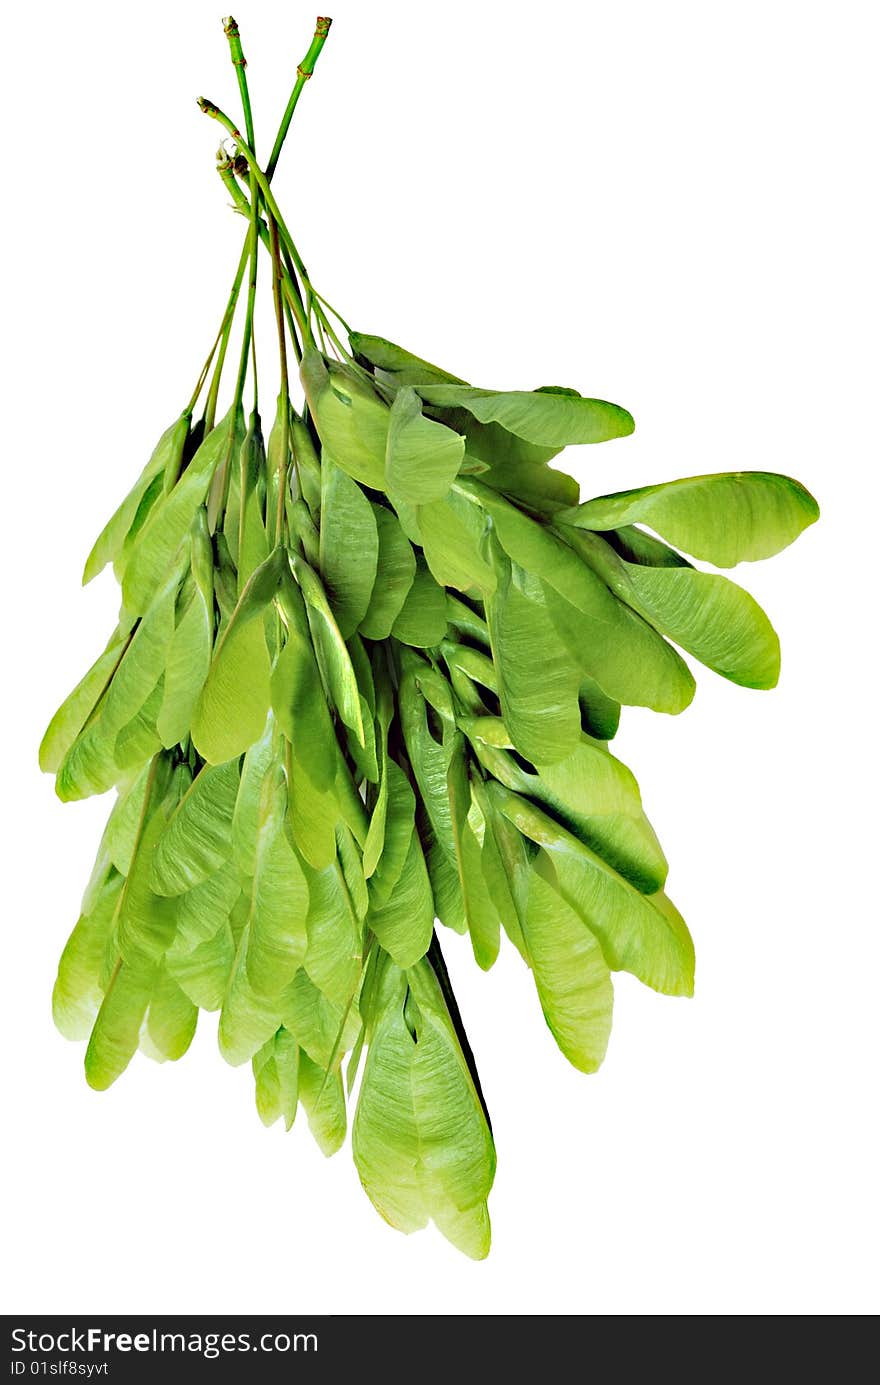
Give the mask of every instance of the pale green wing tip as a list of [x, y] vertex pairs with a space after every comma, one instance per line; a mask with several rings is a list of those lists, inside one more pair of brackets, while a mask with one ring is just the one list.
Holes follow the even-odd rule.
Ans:
[[98, 564], [93, 558], [91, 553], [84, 566], [81, 581], [81, 585], [84, 587], [90, 583], [103, 569], [106, 565], [106, 560]]
[[586, 1053], [565, 1042], [555, 1030], [550, 1019], [545, 1013], [544, 1017], [548, 1028], [559, 1050], [570, 1064], [578, 1071], [589, 1076], [594, 1075], [602, 1066], [607, 1055], [607, 1037], [600, 1052]]
[[56, 725], [59, 721], [66, 703], [62, 703], [61, 707], [54, 713], [43, 735], [38, 752], [38, 761], [40, 769], [46, 773], [57, 773], [64, 759], [66, 747], [60, 747], [55, 743], [63, 737], [63, 727], [60, 737], [56, 729]]
[[619, 426], [620, 430], [617, 435], [619, 437], [625, 437], [634, 433], [635, 429], [635, 421], [633, 416], [624, 408], [617, 406], [619, 411], [618, 415], [619, 419]]
[[777, 660], [774, 667], [761, 675], [753, 677], [724, 675], [732, 682], [749, 690], [764, 691], [774, 690], [778, 686], [781, 669], [780, 661]]
[[672, 998], [692, 999], [695, 991], [694, 965], [692, 961], [691, 964], [658, 982], [651, 980], [639, 975], [638, 979], [658, 994]]
[[689, 677], [687, 682], [682, 680], [680, 691], [666, 703], [652, 707], [652, 710], [675, 716], [679, 715], [690, 706], [694, 699], [697, 687], [696, 680], [685, 663]]
[[763, 660], [750, 671], [732, 672], [728, 673], [720, 669], [716, 670], [730, 682], [750, 690], [767, 691], [777, 687], [781, 671], [781, 650], [778, 635], [768, 620], [768, 647], [764, 652]]
[[90, 1061], [90, 1050], [87, 1049], [84, 1062], [84, 1070], [87, 1084], [92, 1090], [100, 1092], [108, 1090], [121, 1073], [109, 1072]]
[[798, 538], [809, 528], [821, 518], [821, 511], [818, 503], [811, 493], [798, 483], [794, 483], [798, 485], [803, 503], [802, 523], [789, 542], [792, 543]]
[[[603, 400], [584, 399], [583, 402], [596, 405], [602, 410], [602, 426], [599, 435], [589, 439], [579, 438], [575, 444], [593, 445], [626, 437], [635, 432], [635, 421], [630, 412], [623, 407]], [[558, 517], [563, 518], [567, 511], [561, 511]], [[576, 508], [568, 513], [576, 513]]]
[[309, 1116], [309, 1127], [313, 1137], [322, 1154], [329, 1159], [339, 1151], [344, 1143], [345, 1137], [345, 1129], [338, 1133], [329, 1134], [321, 1128], [320, 1121]]
[[56, 775], [55, 792], [60, 801], [65, 803], [70, 802], [81, 801], [90, 795], [75, 787], [66, 787], [60, 775]]
[[38, 762], [40, 770], [45, 773], [56, 773], [61, 761], [59, 756], [53, 751], [51, 734], [51, 724], [43, 736], [38, 753]]
[[65, 1013], [65, 1006], [56, 986], [53, 990], [52, 1005], [52, 1020], [57, 1031], [64, 1039], [74, 1042], [80, 1042], [89, 1038], [94, 1022], [94, 1015], [86, 1018], [81, 1014], [74, 1012], [72, 1016]]
[[768, 476], [774, 480], [784, 482], [797, 499], [802, 512], [802, 525], [798, 534], [815, 522], [820, 518], [820, 508], [817, 500], [805, 485], [795, 478], [782, 473], [744, 472], [735, 474], [746, 476]]
[[434, 1213], [433, 1220], [441, 1234], [458, 1250], [475, 1261], [485, 1260], [491, 1248], [491, 1225], [487, 1202], [482, 1202], [463, 1211], [454, 1211], [446, 1213]]
[[244, 751], [236, 750], [231, 754], [226, 753], [228, 746], [218, 747], [212, 744], [210, 739], [205, 739], [197, 726], [193, 724], [190, 730], [190, 736], [194, 747], [203, 760], [209, 765], [216, 766], [238, 757], [241, 753], [245, 753], [248, 747], [245, 747]]
[[695, 970], [696, 960], [694, 955], [692, 954], [687, 967], [680, 979], [679, 985], [668, 992], [671, 996], [688, 999], [693, 999], [695, 992]]
[[762, 558], [772, 557], [793, 544], [805, 531], [819, 520], [821, 513], [818, 502], [809, 490], [801, 483], [793, 478], [783, 477], [795, 494], [800, 510], [799, 521], [794, 532], [777, 547], [762, 555]]
[[664, 892], [649, 898], [655, 909], [667, 920], [672, 936], [672, 946], [665, 965], [660, 970], [660, 974], [652, 978], [636, 973], [643, 982], [660, 994], [672, 997], [692, 998], [694, 993], [696, 956], [693, 939], [685, 921], [673, 903]]
[[145, 1029], [139, 1037], [138, 1049], [145, 1057], [158, 1064], [163, 1064], [168, 1061], [174, 1061], [173, 1057], [158, 1047]]
[[[281, 1118], [281, 1111], [262, 1110], [258, 1102], [256, 1106], [258, 1116], [263, 1126], [268, 1129], [272, 1127]], [[285, 1123], [286, 1129], [290, 1130], [290, 1126]]]
[[229, 1026], [224, 1026], [223, 1015], [221, 1007], [221, 1016], [218, 1026], [217, 1037], [218, 1049], [222, 1058], [229, 1066], [238, 1067], [251, 1060], [253, 1052], [243, 1052], [230, 1041], [224, 1029]]
[[778, 686], [781, 670], [781, 662], [777, 659], [774, 669], [759, 681], [755, 681], [751, 686], [756, 690], [772, 690]]
[[600, 1058], [589, 1058], [567, 1052], [557, 1040], [557, 1044], [570, 1064], [579, 1072], [588, 1076], [594, 1075], [601, 1067], [604, 1061], [604, 1055]]
[[492, 969], [498, 957], [498, 951], [493, 950], [491, 954], [478, 951], [472, 940], [472, 949], [475, 961], [480, 970], [487, 974]]
[[693, 999], [695, 989], [695, 957], [691, 948], [690, 956], [683, 960], [681, 971], [665, 985], [656, 988], [660, 994], [675, 998]]
[[727, 671], [719, 667], [713, 668], [719, 675], [735, 685], [749, 690], [760, 691], [769, 691], [774, 689], [778, 686], [781, 670], [781, 662], [778, 650], [775, 657], [767, 661], [760, 669], [751, 671]]
[[396, 965], [402, 970], [408, 970], [414, 968], [426, 955], [427, 950], [424, 946], [420, 946], [418, 950], [398, 950], [393, 952], [388, 948], [389, 954]]

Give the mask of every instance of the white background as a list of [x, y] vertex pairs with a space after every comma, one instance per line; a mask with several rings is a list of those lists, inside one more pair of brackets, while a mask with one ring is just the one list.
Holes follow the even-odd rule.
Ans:
[[[665, 1000], [621, 976], [609, 1059], [593, 1079], [568, 1069], [543, 1024], [528, 974], [509, 948], [485, 977], [456, 937], [445, 947], [492, 1111], [499, 1154], [490, 1260], [471, 1264], [431, 1231], [406, 1239], [383, 1225], [361, 1192], [347, 1151], [325, 1163], [301, 1118], [290, 1136], [259, 1126], [249, 1071], [223, 1065], [209, 1018], [183, 1062], [161, 1068], [140, 1057], [107, 1095], [90, 1092], [81, 1074], [82, 1051], [53, 1032], [48, 1006], [56, 959], [71, 926], [108, 803], [62, 806], [36, 768], [36, 744], [50, 713], [103, 643], [116, 609], [111, 577], [79, 591], [80, 566], [96, 532], [188, 395], [220, 314], [243, 232], [212, 169], [217, 132], [194, 106], [198, 93], [234, 108], [235, 88], [215, 1], [20, 5], [5, 20], [3, 632], [3, 1026], [7, 1311], [514, 1314], [858, 1314], [876, 1311], [877, 1202], [876, 425], [878, 378], [875, 13], [871, 4], [741, 3], [343, 3], [278, 174], [277, 191], [317, 284], [360, 329], [383, 333], [476, 382], [517, 388], [557, 381], [626, 404], [638, 419], [633, 439], [568, 456], [589, 494], [721, 468], [776, 469], [799, 476], [820, 498], [824, 518], [786, 554], [736, 574], [768, 608], [783, 638], [783, 677], [776, 693], [749, 693], [701, 671], [696, 704], [678, 720], [626, 711], [618, 751], [634, 768], [672, 864], [670, 890], [692, 925], [699, 956], [695, 1000]], [[246, 0], [240, 19], [264, 153], [312, 28], [312, 6]]]

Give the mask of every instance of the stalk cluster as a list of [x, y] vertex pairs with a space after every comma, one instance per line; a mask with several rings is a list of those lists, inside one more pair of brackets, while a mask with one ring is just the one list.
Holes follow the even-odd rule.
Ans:
[[[159, 1060], [180, 1058], [191, 1043], [200, 1011], [219, 1011], [219, 1049], [229, 1063], [252, 1062], [260, 1118], [292, 1125], [300, 1103], [323, 1150], [335, 1152], [346, 1135], [348, 1100], [361, 1070], [352, 1123], [353, 1156], [366, 1191], [386, 1220], [408, 1232], [431, 1220], [469, 1255], [486, 1254], [495, 1153], [486, 1105], [438, 941], [435, 922], [470, 937], [478, 966], [491, 968], [504, 935], [532, 970], [540, 1008], [562, 1053], [584, 1073], [602, 1063], [612, 1020], [612, 972], [625, 969], [664, 995], [692, 993], [695, 955], [686, 925], [664, 891], [668, 867], [631, 772], [609, 749], [624, 703], [678, 714], [694, 696], [694, 677], [680, 650], [744, 687], [771, 688], [779, 674], [778, 640], [765, 614], [743, 589], [690, 558], [723, 568], [776, 553], [818, 516], [814, 499], [793, 479], [760, 471], [693, 477], [582, 501], [575, 480], [549, 464], [566, 445], [607, 443], [633, 431], [627, 410], [562, 387], [507, 391], [475, 387], [381, 337], [352, 331], [315, 289], [273, 193], [273, 176], [293, 113], [331, 24], [320, 18], [268, 159], [259, 163], [241, 38], [232, 19], [225, 24], [242, 100], [244, 133], [210, 100], [199, 105], [228, 135], [217, 168], [248, 229], [226, 309], [194, 393], [93, 545], [83, 580], [112, 563], [123, 593], [119, 621], [106, 647], [50, 722], [40, 753], [64, 801], [115, 790], [116, 797], [54, 991], [54, 1018], [65, 1036], [87, 1039], [86, 1076], [93, 1088], [110, 1087], [138, 1049]], [[254, 308], [263, 255], [273, 299], [281, 386], [267, 442], [259, 413]], [[217, 418], [236, 320], [243, 320], [230, 404]], [[304, 398], [290, 394], [297, 368]]]

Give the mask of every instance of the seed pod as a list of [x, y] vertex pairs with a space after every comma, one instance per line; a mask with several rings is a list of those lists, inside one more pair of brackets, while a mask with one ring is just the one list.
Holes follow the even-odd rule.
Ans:
[[[199, 103], [236, 144], [219, 161], [225, 188], [248, 221], [248, 235], [217, 339], [191, 404], [172, 424], [89, 553], [84, 581], [113, 562], [123, 606], [111, 639], [51, 720], [39, 753], [63, 800], [118, 790], [53, 991], [54, 1021], [65, 1036], [86, 1041], [86, 1080], [100, 1090], [118, 1079], [138, 1050], [159, 1062], [184, 1056], [202, 1010], [219, 1012], [219, 1051], [231, 1065], [251, 1061], [259, 1119], [291, 1128], [301, 1103], [318, 1146], [329, 1155], [344, 1142], [353, 1083], [361, 1073], [352, 1126], [352, 1154], [365, 1190], [386, 1221], [408, 1232], [429, 1221], [469, 1256], [487, 1254], [495, 1151], [488, 1111], [434, 925], [468, 934], [477, 966], [488, 971], [509, 940], [532, 973], [539, 1011], [569, 1063], [588, 1074], [603, 1062], [612, 1022], [612, 972], [624, 970], [666, 996], [692, 994], [695, 949], [684, 921], [664, 892], [668, 865], [631, 772], [608, 748], [626, 704], [678, 715], [691, 703], [696, 683], [680, 649], [735, 684], [770, 689], [779, 674], [779, 642], [767, 617], [743, 588], [685, 556], [724, 568], [776, 554], [818, 517], [816, 502], [795, 480], [761, 471], [700, 476], [582, 500], [575, 479], [548, 465], [567, 446], [624, 440], [635, 424], [626, 409], [563, 386], [508, 390], [477, 387], [379, 335], [350, 333], [313, 287], [270, 187], [285, 124], [265, 171], [254, 156], [250, 103], [238, 27], [227, 20], [248, 138], [208, 99]], [[266, 445], [257, 408], [259, 245], [269, 250], [282, 387]], [[239, 360], [230, 409], [215, 423], [225, 362]], [[323, 19], [299, 75], [287, 120], [328, 33]], [[299, 360], [304, 398], [291, 401], [290, 361]], [[244, 281], [248, 286], [240, 341], [234, 311]]]

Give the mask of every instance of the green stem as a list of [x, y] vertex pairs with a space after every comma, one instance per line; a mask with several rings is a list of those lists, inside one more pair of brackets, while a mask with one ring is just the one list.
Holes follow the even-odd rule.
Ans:
[[299, 290], [299, 285], [294, 264], [286, 247], [283, 245], [280, 246], [282, 258], [285, 268], [285, 277], [286, 281], [296, 288], [297, 297], [300, 304], [302, 305], [302, 296]]
[[296, 332], [296, 324], [290, 304], [286, 296], [285, 298], [284, 305], [285, 318], [297, 361], [301, 364], [303, 353]]
[[316, 30], [307, 54], [297, 69], [297, 79], [286, 107], [266, 169], [266, 176], [270, 181], [273, 175], [295, 110], [304, 86], [312, 74], [318, 58], [326, 40], [332, 20], [326, 17], [317, 17]]
[[[250, 170], [250, 221], [248, 239], [248, 250], [250, 265], [246, 314], [240, 360], [234, 399], [234, 407], [238, 406], [242, 400], [249, 356], [253, 340], [253, 319], [255, 303], [258, 263], [258, 239], [259, 199], [252, 162]], [[224, 22], [224, 30], [229, 43], [231, 59], [235, 67], [241, 97], [249, 148], [253, 150], [255, 146], [254, 130], [246, 67], [238, 26], [234, 18], [230, 16]], [[254, 385], [254, 412], [258, 408], [256, 375]]]
[[[253, 345], [253, 324], [256, 296], [258, 261], [258, 229], [259, 202], [254, 188], [247, 245], [250, 266], [248, 282], [248, 291], [240, 357], [233, 401], [233, 410], [236, 414], [242, 403], [249, 359]], [[247, 447], [242, 444], [240, 456], [239, 531], [239, 545], [238, 554], [240, 563], [244, 540], [247, 464]], [[223, 464], [226, 489], [229, 485], [231, 454], [235, 432], [234, 426], [230, 432], [229, 450]], [[254, 398], [252, 426], [255, 426], [258, 405], [256, 371], [254, 378]]]
[[347, 333], [351, 334], [352, 329], [336, 308], [325, 298], [315, 290], [313, 290], [316, 299], [334, 315]]
[[253, 412], [258, 413], [258, 365], [256, 345], [256, 332], [252, 329], [251, 336], [251, 368], [253, 380]]
[[[288, 314], [289, 322], [289, 303], [292, 303], [298, 322], [305, 321], [305, 312], [294, 267], [281, 247], [284, 266], [282, 270], [282, 288], [286, 299], [285, 310]], [[250, 220], [251, 214], [251, 204], [233, 174], [231, 161], [225, 160], [217, 165], [218, 172], [232, 198], [237, 210]], [[258, 232], [260, 239], [271, 256], [271, 247], [270, 232], [265, 220], [260, 216], [258, 224]], [[291, 329], [296, 354], [301, 360], [301, 353], [296, 335]]]
[[[257, 209], [258, 203], [256, 198], [252, 206], [247, 246], [250, 265], [246, 311], [240, 358], [234, 397], [234, 406], [239, 406], [243, 396], [251, 343], [256, 294], [258, 255]], [[255, 397], [254, 408], [258, 403]]]
[[[332, 20], [320, 16], [316, 24], [316, 31], [308, 52], [297, 70], [297, 79], [276, 136], [266, 173], [267, 182], [273, 176], [303, 87], [312, 73], [327, 36]], [[246, 266], [250, 253], [250, 233], [243, 247], [239, 265], [218, 335], [219, 351], [206, 405], [205, 428], [209, 432], [214, 423], [220, 383], [229, 341], [231, 327]], [[249, 146], [253, 148], [253, 134], [249, 94], [243, 71], [245, 62], [235, 21], [230, 18], [225, 23], [235, 27], [235, 35], [227, 33], [232, 51], [233, 38], [238, 39], [238, 47], [232, 54], [238, 73]], [[290, 317], [292, 311], [302, 331], [306, 316], [295, 280], [285, 286], [285, 313], [289, 322], [294, 349], [299, 360], [302, 354]], [[216, 341], [204, 370], [191, 407], [195, 406], [217, 345]], [[261, 222], [260, 237], [268, 241], [268, 233]], [[241, 63], [235, 62], [240, 53]]]
[[353, 359], [350, 353], [340, 339], [338, 335], [332, 326], [327, 315], [322, 309], [319, 303], [316, 302], [315, 306], [318, 319], [321, 324], [340, 354], [340, 359], [347, 359], [350, 363]]
[[184, 412], [192, 415], [206, 380], [221, 338], [223, 328], [221, 324], [204, 364], [193, 393]]
[[[206, 98], [199, 98], [198, 104], [201, 110], [222, 125], [236, 142], [241, 152], [247, 160], [269, 212], [277, 224], [279, 234], [286, 244], [306, 292], [308, 307], [312, 292], [311, 283], [304, 263], [296, 247], [264, 172], [258, 167], [252, 147], [247, 143], [231, 119], [214, 103]], [[305, 339], [312, 348], [315, 343], [307, 317], [301, 328]]]
[[242, 249], [239, 263], [221, 324], [219, 335], [220, 344], [205, 410], [205, 432], [209, 432], [214, 426], [219, 388], [236, 307], [250, 251], [249, 237]]
[[277, 224], [271, 218], [269, 227], [273, 265], [273, 294], [278, 335], [281, 385], [280, 390], [282, 413], [282, 430], [279, 467], [277, 503], [275, 522], [275, 541], [277, 545], [282, 540], [287, 482], [290, 407], [289, 402], [289, 385], [285, 327], [281, 287], [282, 269]]
[[224, 32], [229, 42], [231, 59], [236, 69], [248, 141], [250, 145], [254, 147], [254, 133], [250, 98], [248, 84], [245, 70], [247, 65], [246, 59], [243, 53], [238, 25], [234, 17], [230, 16], [224, 20]]

